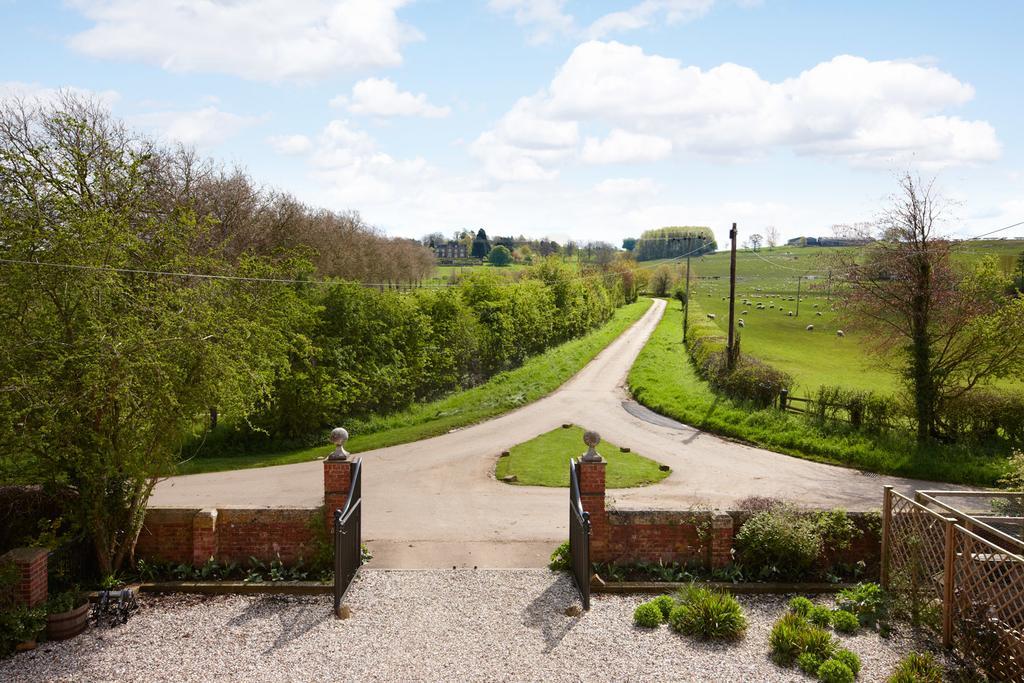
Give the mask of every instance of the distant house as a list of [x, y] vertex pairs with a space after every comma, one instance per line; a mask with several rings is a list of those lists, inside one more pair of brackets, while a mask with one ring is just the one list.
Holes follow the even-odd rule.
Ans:
[[460, 259], [465, 259], [469, 257], [467, 246], [463, 243], [454, 241], [450, 241], [445, 244], [434, 245], [434, 249], [435, 255], [438, 260], [445, 261]]

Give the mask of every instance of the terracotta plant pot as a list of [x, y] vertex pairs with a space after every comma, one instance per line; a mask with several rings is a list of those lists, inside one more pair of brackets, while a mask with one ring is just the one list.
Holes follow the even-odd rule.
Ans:
[[37, 647], [37, 643], [34, 639], [30, 641], [26, 641], [16, 644], [15, 648], [17, 652], [20, 652], [32, 650]]
[[85, 630], [90, 607], [89, 601], [71, 611], [47, 615], [47, 637], [51, 640], [64, 640], [72, 638]]

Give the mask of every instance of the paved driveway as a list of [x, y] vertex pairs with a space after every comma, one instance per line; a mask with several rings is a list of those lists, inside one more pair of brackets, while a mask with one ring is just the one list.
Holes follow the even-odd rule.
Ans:
[[[541, 566], [554, 545], [567, 537], [567, 492], [556, 488], [510, 486], [494, 480], [494, 468], [499, 452], [569, 422], [599, 431], [605, 438], [673, 467], [673, 474], [654, 486], [610, 491], [609, 496], [619, 508], [687, 509], [696, 505], [726, 508], [745, 496], [758, 495], [792, 500], [804, 505], [866, 509], [880, 507], [883, 483], [905, 490], [942, 487], [933, 483], [877, 475], [816, 463], [739, 444], [654, 415], [630, 402], [624, 385], [627, 372], [664, 312], [665, 302], [657, 299], [647, 313], [568, 382], [546, 398], [498, 418], [434, 438], [358, 454], [363, 459], [364, 537], [370, 540], [377, 566], [490, 566]], [[322, 503], [322, 464], [313, 462], [292, 465], [175, 477], [161, 483], [153, 494], [152, 506], [257, 506], [280, 507], [313, 506]], [[578, 453], [565, 453], [566, 460], [585, 451], [582, 442]]]

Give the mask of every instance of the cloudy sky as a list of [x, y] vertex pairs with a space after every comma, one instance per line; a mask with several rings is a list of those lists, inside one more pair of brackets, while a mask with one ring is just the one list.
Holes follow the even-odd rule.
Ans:
[[204, 153], [247, 168], [258, 181], [290, 191], [310, 204], [360, 211], [367, 220], [393, 234], [413, 236], [482, 225], [490, 232], [616, 241], [658, 225], [710, 224], [722, 241], [732, 220], [745, 235], [775, 224], [785, 236], [829, 234], [831, 224], [869, 219], [878, 211], [902, 169], [933, 175], [956, 208], [949, 232], [970, 236], [1024, 219], [1024, 140], [1020, 128], [1024, 82], [1018, 50], [1024, 3], [1006, 1], [622, 0], [605, 2], [560, 0], [78, 0], [0, 0], [0, 95], [48, 96], [57, 88], [75, 88], [103, 98], [117, 115], [154, 135], [195, 146]]

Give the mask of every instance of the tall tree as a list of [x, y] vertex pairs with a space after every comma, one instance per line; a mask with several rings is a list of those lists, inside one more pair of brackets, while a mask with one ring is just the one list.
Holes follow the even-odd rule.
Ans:
[[1024, 370], [1024, 298], [1005, 296], [1005, 279], [1000, 277], [993, 263], [987, 262], [970, 272], [957, 272], [951, 258], [951, 244], [938, 232], [944, 217], [944, 204], [931, 182], [924, 183], [908, 174], [899, 179], [899, 190], [872, 230], [873, 241], [861, 257], [846, 251], [836, 258], [849, 292], [841, 299], [848, 317], [870, 329], [883, 349], [894, 352], [901, 365], [914, 401], [918, 440], [923, 442], [941, 435], [940, 415], [944, 404], [988, 380]]
[[622, 248], [627, 251], [632, 252], [636, 246], [637, 238], [628, 237], [623, 239], [622, 244]]
[[484, 229], [480, 228], [472, 242], [471, 255], [472, 257], [482, 259], [486, 257], [490, 251], [491, 247], [488, 237]]
[[773, 248], [777, 246], [780, 238], [779, 231], [776, 226], [772, 225], [766, 227], [764, 233], [765, 241], [769, 248]]
[[276, 373], [296, 350], [290, 330], [310, 317], [299, 287], [270, 280], [305, 277], [312, 268], [308, 262], [224, 253], [212, 237], [213, 221], [197, 221], [190, 206], [168, 206], [161, 149], [126, 130], [95, 103], [65, 95], [54, 105], [11, 101], [0, 107], [0, 257], [9, 261], [0, 266], [0, 327], [0, 479], [41, 483], [61, 492], [76, 521], [91, 539], [102, 571], [115, 572], [133, 551], [149, 496], [158, 478], [171, 473], [181, 443], [199, 424], [210, 405], [244, 416], [269, 392]]

